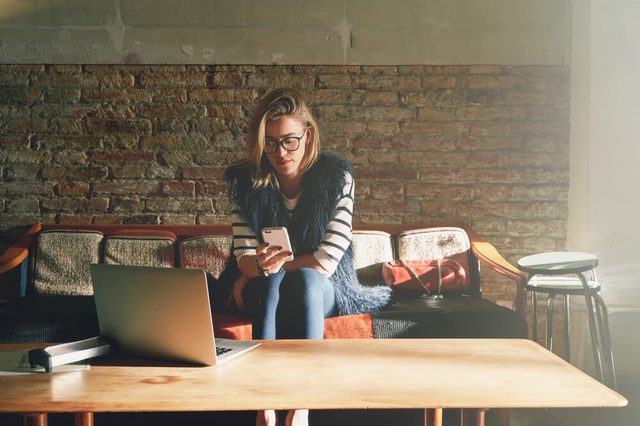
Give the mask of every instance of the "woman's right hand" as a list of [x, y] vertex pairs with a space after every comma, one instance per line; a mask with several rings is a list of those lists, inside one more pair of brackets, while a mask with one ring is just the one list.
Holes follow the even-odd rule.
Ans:
[[287, 259], [292, 253], [288, 251], [282, 251], [282, 247], [278, 246], [272, 246], [268, 243], [264, 243], [256, 249], [257, 263], [264, 270], [270, 274], [274, 274], [280, 271]]

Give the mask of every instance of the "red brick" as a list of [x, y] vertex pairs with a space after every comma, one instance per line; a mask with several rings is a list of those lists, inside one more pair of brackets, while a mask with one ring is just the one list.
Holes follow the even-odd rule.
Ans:
[[82, 202], [81, 205], [83, 210], [96, 211], [106, 210], [109, 205], [109, 198], [91, 198]]
[[161, 90], [155, 90], [151, 91], [151, 95], [154, 102], [165, 102], [182, 103], [187, 102], [188, 97], [186, 89], [165, 89]]
[[320, 87], [324, 89], [349, 89], [353, 87], [352, 79], [350, 75], [320, 75], [319, 78]]
[[338, 121], [336, 122], [329, 123], [326, 127], [321, 125], [321, 131], [328, 135], [333, 136], [343, 136], [352, 137], [365, 134], [365, 124], [361, 122], [353, 121]]
[[371, 106], [391, 106], [399, 104], [398, 96], [397, 92], [370, 92], [356, 91], [352, 93], [352, 105]]
[[147, 88], [175, 88], [198, 87], [207, 87], [207, 75], [204, 73], [174, 72], [168, 73], [140, 73], [140, 87]]
[[84, 196], [89, 193], [89, 183], [80, 183], [64, 182], [56, 185], [56, 194], [61, 196], [67, 195]]
[[399, 127], [398, 123], [394, 122], [382, 122], [377, 121], [373, 122], [367, 123], [366, 128], [366, 134], [374, 136], [391, 136], [397, 134], [399, 131]]
[[110, 210], [116, 212], [141, 212], [144, 208], [144, 201], [137, 199], [128, 198], [112, 197], [110, 201]]
[[213, 88], [241, 88], [245, 86], [248, 75], [244, 73], [216, 72], [215, 73], [209, 74], [206, 81], [208, 87]]
[[461, 109], [457, 107], [422, 107], [418, 108], [418, 119], [426, 121], [453, 121], [459, 118], [459, 115], [461, 115]]
[[[33, 181], [38, 178], [39, 171], [41, 166], [37, 164], [28, 164], [18, 163], [13, 167], [6, 167], [6, 176], [8, 180], [28, 180]], [[0, 153], [0, 159], [3, 157]]]
[[499, 75], [509, 71], [509, 67], [498, 65], [472, 65], [468, 67], [468, 74], [484, 74]]
[[302, 91], [301, 94], [307, 103], [314, 105], [319, 104], [345, 104], [349, 102], [350, 97], [352, 93], [350, 90], [333, 90], [319, 89], [321, 90]]
[[17, 195], [19, 196], [30, 195], [53, 196], [53, 188], [51, 184], [40, 182], [35, 183], [29, 182], [5, 182], [0, 188], [0, 192], [9, 195]]
[[417, 180], [417, 174], [416, 170], [406, 169], [408, 168], [386, 169], [377, 169], [369, 168], [371, 169], [357, 168], [356, 175], [358, 178], [367, 179], [392, 180], [401, 181]]
[[93, 103], [104, 102], [151, 102], [154, 92], [149, 90], [141, 89], [82, 89], [81, 94], [81, 98], [83, 102]]
[[468, 105], [464, 110], [463, 118], [468, 120], [489, 121], [500, 121], [523, 120], [527, 119], [529, 115], [529, 110], [525, 107], [517, 107], [513, 106], [509, 107], [503, 106], [480, 106]]
[[196, 217], [196, 224], [211, 224], [230, 223], [230, 217], [225, 214], [207, 214], [199, 213]]
[[45, 180], [54, 180], [63, 178], [72, 179], [76, 179], [82, 181], [86, 181], [106, 178], [108, 174], [108, 169], [105, 167], [74, 167], [68, 168], [51, 167], [47, 168], [43, 168], [41, 174]]
[[206, 106], [206, 116], [210, 117], [236, 119], [245, 116], [241, 105], [231, 104], [218, 105], [216, 104], [212, 104]]
[[370, 65], [362, 67], [362, 73], [366, 75], [395, 75], [397, 72], [397, 66], [390, 66], [386, 65], [382, 66], [377, 66]]
[[60, 214], [58, 217], [57, 223], [64, 224], [72, 225], [76, 225], [91, 224], [93, 216], [87, 215], [78, 215]]
[[421, 81], [419, 77], [409, 76], [399, 76], [394, 78], [390, 78], [387, 76], [364, 76], [360, 75], [353, 77], [353, 86], [358, 89], [377, 90], [385, 90], [389, 91], [393, 90], [404, 91], [413, 91], [420, 90], [421, 86]]
[[443, 75], [454, 75], [463, 74], [468, 72], [469, 66], [462, 66], [426, 65], [424, 68], [424, 72], [428, 74]]
[[196, 224], [196, 214], [164, 214], [160, 216], [160, 222], [163, 224]]
[[560, 92], [549, 92], [527, 91], [515, 90], [508, 93], [505, 98], [505, 103], [509, 105], [542, 105], [553, 106], [566, 105], [569, 100], [569, 95], [568, 91]]
[[114, 166], [110, 167], [110, 172], [111, 176], [118, 179], [125, 178], [131, 179], [134, 178], [142, 178], [144, 175], [144, 171], [138, 163], [127, 163], [122, 166]]
[[9, 213], [35, 213], [39, 212], [39, 203], [38, 199], [15, 199], [7, 201], [6, 212]]
[[137, 152], [121, 151], [117, 152], [99, 151], [94, 151], [90, 153], [89, 157], [92, 161], [105, 162], [130, 161], [136, 161], [134, 162], [144, 161], [146, 162], [151, 161], [155, 161], [155, 153], [151, 152]]
[[173, 181], [170, 182], [164, 182], [162, 186], [162, 192], [167, 195], [182, 194], [195, 194], [195, 182]]
[[43, 200], [41, 204], [43, 211], [66, 212], [74, 212], [79, 210], [80, 204], [80, 200], [73, 198], [55, 198], [53, 199]]
[[43, 93], [42, 88], [24, 87], [8, 86], [0, 87], [0, 103], [9, 104], [35, 103], [41, 101], [43, 97]]
[[82, 75], [78, 73], [48, 73], [46, 74], [32, 74], [31, 83], [34, 87], [67, 87], [71, 88], [86, 87], [96, 87], [96, 81], [92, 78], [86, 75]]
[[204, 107], [199, 107], [195, 105], [157, 104], [141, 104], [136, 106], [134, 110], [137, 117], [152, 118], [176, 118], [197, 117], [201, 117], [205, 116], [205, 111]]
[[28, 86], [29, 82], [29, 78], [27, 74], [23, 73], [14, 73], [4, 72], [0, 68], [0, 86]]
[[4, 133], [34, 133], [47, 131], [47, 120], [39, 118], [11, 118], [0, 122], [0, 130]]
[[54, 87], [52, 88], [48, 88], [44, 90], [44, 96], [45, 102], [65, 104], [72, 103], [77, 103], [81, 98], [81, 93], [80, 89], [76, 88], [58, 88]]
[[519, 136], [475, 136], [465, 136], [460, 138], [456, 143], [457, 148], [465, 150], [520, 150], [523, 146], [523, 138]]
[[203, 137], [195, 135], [196, 136], [183, 136], [167, 134], [160, 134], [162, 135], [142, 136], [141, 143], [143, 149], [175, 151], [196, 151], [203, 150], [208, 148], [208, 141]]
[[274, 73], [266, 73], [264, 74], [250, 74], [247, 79], [246, 87], [257, 88], [291, 87], [299, 90], [312, 88], [314, 87], [315, 77], [312, 75], [302, 75]]
[[213, 207], [212, 200], [208, 199], [178, 198], [172, 198], [164, 197], [162, 198], [147, 198], [145, 204], [145, 208], [147, 211], [168, 212], [182, 212], [186, 211], [203, 212], [213, 212]]
[[142, 134], [151, 132], [151, 123], [147, 120], [95, 120], [87, 120], [86, 125], [86, 129], [89, 134], [102, 134], [123, 133]]
[[188, 91], [188, 100], [195, 102], [200, 102], [236, 103], [245, 104], [252, 103], [257, 96], [256, 90], [242, 89], [194, 89]]
[[57, 118], [51, 120], [49, 124], [49, 131], [53, 133], [69, 135], [80, 135], [84, 133], [84, 129], [83, 122], [79, 119], [75, 118], [69, 119], [61, 118]]
[[425, 76], [421, 78], [421, 83], [423, 90], [434, 89], [445, 89], [454, 88], [459, 86], [459, 78], [455, 76]]
[[517, 78], [510, 76], [482, 75], [469, 75], [462, 78], [462, 84], [464, 87], [475, 88], [511, 88], [517, 86], [519, 82]]
[[316, 67], [319, 74], [357, 74], [361, 72], [361, 67], [357, 65], [320, 65]]
[[182, 177], [185, 179], [222, 179], [224, 174], [225, 167], [188, 167], [182, 169]]
[[402, 133], [409, 134], [418, 134], [424, 136], [426, 135], [454, 137], [465, 134], [469, 132], [469, 124], [458, 122], [406, 122], [401, 127]]
[[115, 181], [103, 182], [94, 182], [92, 185], [92, 189], [94, 193], [119, 194], [152, 194], [160, 192], [160, 183], [153, 181], [125, 180], [113, 180]]
[[451, 106], [456, 107], [465, 105], [465, 91], [457, 89], [434, 89], [426, 88], [421, 92], [410, 92], [401, 94], [400, 101], [402, 105], [413, 106], [424, 106], [428, 107]]
[[196, 194], [200, 195], [219, 196], [225, 196], [227, 192], [228, 188], [227, 184], [223, 181], [205, 181], [196, 183]]
[[107, 214], [98, 214], [93, 217], [93, 223], [96, 224], [122, 224], [125, 217], [121, 215]]
[[28, 151], [10, 151], [6, 152], [5, 163], [31, 163], [38, 164], [47, 163], [51, 160], [52, 156], [51, 152], [27, 150]]

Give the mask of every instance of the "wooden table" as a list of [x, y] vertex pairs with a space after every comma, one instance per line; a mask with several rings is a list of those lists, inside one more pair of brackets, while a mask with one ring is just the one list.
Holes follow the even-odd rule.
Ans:
[[[163, 411], [202, 411], [306, 408], [313, 409], [353, 409], [420, 408], [435, 409], [437, 414], [444, 408], [622, 407], [628, 403], [626, 399], [532, 341], [517, 339], [374, 339], [368, 340], [265, 341], [260, 347], [222, 365], [210, 367], [124, 365], [94, 365], [89, 370], [61, 373], [0, 377], [0, 412], [36, 413], [76, 412], [76, 424], [92, 423], [92, 412]], [[18, 345], [0, 345], [0, 350], [16, 350]]]

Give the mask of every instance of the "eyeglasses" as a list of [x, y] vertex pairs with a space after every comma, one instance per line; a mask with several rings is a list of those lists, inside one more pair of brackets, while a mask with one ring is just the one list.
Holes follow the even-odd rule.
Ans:
[[265, 142], [264, 151], [267, 154], [271, 154], [277, 151], [281, 145], [285, 150], [290, 151], [295, 151], [299, 148], [301, 139], [305, 137], [306, 132], [309, 127], [304, 129], [302, 136], [297, 137], [293, 136], [288, 136], [283, 138], [279, 140], [265, 138]]

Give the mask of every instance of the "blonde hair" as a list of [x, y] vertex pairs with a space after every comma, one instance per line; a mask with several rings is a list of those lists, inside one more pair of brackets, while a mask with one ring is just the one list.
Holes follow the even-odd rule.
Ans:
[[306, 127], [312, 129], [309, 142], [307, 146], [301, 163], [301, 167], [305, 173], [316, 161], [319, 152], [320, 138], [317, 124], [307, 106], [298, 92], [292, 89], [281, 88], [273, 90], [265, 95], [256, 106], [248, 125], [248, 133], [246, 138], [247, 150], [246, 162], [250, 169], [254, 188], [266, 187], [270, 183], [276, 187], [279, 187], [274, 171], [264, 153], [265, 141], [265, 129], [267, 123], [283, 116], [290, 116], [301, 123]]

